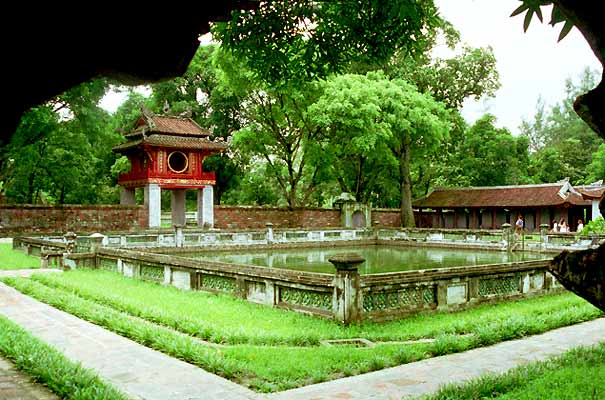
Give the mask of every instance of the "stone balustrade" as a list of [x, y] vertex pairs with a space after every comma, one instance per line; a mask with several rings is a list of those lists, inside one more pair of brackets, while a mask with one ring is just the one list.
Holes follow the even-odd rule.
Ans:
[[[187, 290], [200, 290], [230, 295], [253, 302], [334, 319], [346, 324], [366, 320], [382, 321], [425, 310], [455, 310], [486, 302], [542, 294], [563, 289], [547, 270], [548, 260], [387, 273], [360, 275], [354, 265], [336, 269], [334, 274], [316, 273], [192, 259], [175, 255], [155, 254], [148, 251], [97, 247], [91, 251], [66, 253], [66, 243], [28, 238], [14, 239], [14, 247], [45, 257], [49, 264], [64, 268], [99, 268], [115, 272], [130, 278], [146, 280]], [[390, 239], [388, 243], [409, 244], [407, 239]], [[374, 242], [383, 243], [384, 237]]]
[[[593, 235], [587, 237], [572, 233], [552, 233], [544, 230], [540, 233], [527, 233], [521, 236], [516, 235], [510, 229], [496, 230], [486, 230], [407, 228], [397, 229], [393, 228], [355, 229], [332, 228], [324, 229], [275, 229], [271, 224], [265, 230], [225, 231], [214, 231], [179, 228], [134, 234], [110, 234], [103, 237], [101, 243], [104, 247], [121, 248], [163, 248], [178, 247], [251, 246], [282, 245], [309, 243], [325, 243], [355, 241], [368, 241], [429, 246], [483, 249], [544, 251], [559, 252], [566, 249], [571, 250], [594, 248], [605, 239], [605, 236]], [[98, 239], [93, 236], [79, 236], [77, 240], [78, 251], [88, 251], [98, 244]], [[64, 236], [46, 236], [42, 239], [65, 244]]]

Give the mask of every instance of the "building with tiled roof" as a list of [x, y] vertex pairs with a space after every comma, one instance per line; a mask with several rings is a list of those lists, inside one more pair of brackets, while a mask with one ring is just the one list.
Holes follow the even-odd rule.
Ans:
[[[119, 176], [118, 183], [122, 186], [121, 203], [130, 205], [135, 201], [134, 190], [138, 188], [145, 188], [145, 202], [149, 207], [149, 227], [160, 226], [160, 190], [171, 190], [173, 203], [173, 224], [184, 224], [184, 190], [191, 189], [198, 189], [198, 207], [202, 207], [206, 212], [198, 212], [200, 225], [213, 225], [212, 207], [213, 199], [213, 186], [217, 183], [214, 172], [203, 170], [204, 159], [208, 156], [226, 149], [228, 145], [224, 142], [211, 140], [209, 131], [202, 128], [192, 119], [155, 115], [145, 111], [135, 125], [133, 130], [125, 135], [126, 143], [115, 146], [112, 150], [128, 157], [131, 165], [130, 171]], [[174, 204], [179, 204], [176, 210]]]
[[[537, 230], [541, 224], [551, 225], [556, 220], [565, 219], [572, 230], [577, 226], [578, 220], [584, 221], [591, 220], [594, 213], [591, 200], [582, 193], [598, 193], [585, 188], [575, 189], [568, 181], [564, 181], [548, 184], [508, 186], [452, 188], [437, 188], [424, 197], [413, 201], [413, 207], [418, 209], [417, 216], [420, 226], [455, 228], [499, 228], [505, 223], [513, 224], [519, 215], [523, 216], [526, 230]], [[591, 187], [591, 190], [605, 190], [605, 188]]]

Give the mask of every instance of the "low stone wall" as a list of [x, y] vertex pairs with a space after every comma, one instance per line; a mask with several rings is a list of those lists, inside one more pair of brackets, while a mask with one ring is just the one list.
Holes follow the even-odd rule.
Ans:
[[361, 275], [362, 309], [364, 319], [381, 321], [424, 310], [456, 310], [471, 307], [476, 304], [543, 294], [564, 289], [547, 269], [548, 260], [535, 261], [426, 270], [368, 275]]
[[232, 295], [252, 302], [299, 311], [310, 314], [334, 319], [343, 323], [350, 323], [366, 320], [383, 321], [425, 310], [455, 310], [486, 302], [537, 295], [563, 290], [548, 270], [548, 260], [400, 272], [365, 275], [359, 275], [356, 269], [337, 271], [333, 274], [317, 273], [217, 262], [139, 251], [94, 247], [86, 253], [61, 253], [67, 249], [65, 244], [37, 239], [24, 238], [14, 241], [14, 247], [24, 249], [31, 254], [38, 254], [47, 259], [47, 264], [69, 268], [100, 268], [119, 273], [127, 277], [152, 281], [186, 290], [201, 290]]
[[23, 233], [45, 233], [75, 231], [79, 232], [120, 231], [133, 231], [147, 225], [148, 215], [146, 209], [142, 206], [94, 205], [74, 205], [52, 206], [30, 205], [0, 205], [0, 236], [8, 236]]
[[253, 229], [264, 228], [268, 222], [272, 223], [275, 228], [293, 228], [302, 227], [306, 228], [329, 227], [341, 227], [340, 209], [309, 208], [299, 208], [292, 210], [285, 208], [263, 207], [223, 206], [217, 206], [214, 210], [214, 219], [216, 228], [239, 229]]

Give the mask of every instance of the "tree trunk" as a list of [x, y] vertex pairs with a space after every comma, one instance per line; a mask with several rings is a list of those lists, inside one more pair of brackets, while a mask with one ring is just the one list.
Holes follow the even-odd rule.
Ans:
[[564, 251], [553, 259], [548, 267], [550, 271], [565, 288], [587, 300], [595, 306], [604, 311], [605, 311], [605, 268], [602, 261], [605, 260], [605, 244], [601, 244], [596, 250], [594, 249], [572, 252]]
[[400, 171], [400, 182], [401, 198], [400, 203], [401, 223], [402, 227], [415, 227], [415, 223], [412, 205], [411, 180], [410, 171], [410, 158], [409, 145], [404, 144], [401, 150], [399, 163]]

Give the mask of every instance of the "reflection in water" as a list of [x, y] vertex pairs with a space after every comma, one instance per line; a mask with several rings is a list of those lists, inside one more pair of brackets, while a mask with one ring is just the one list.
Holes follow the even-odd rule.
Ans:
[[329, 273], [335, 272], [333, 266], [327, 261], [329, 257], [337, 253], [354, 252], [362, 256], [367, 260], [359, 268], [360, 274], [367, 274], [460, 266], [489, 264], [531, 260], [544, 259], [544, 255], [533, 253], [511, 253], [496, 251], [488, 251], [461, 249], [427, 248], [421, 248], [386, 246], [358, 246], [352, 247], [305, 249], [254, 250], [227, 252], [206, 252], [189, 255], [194, 258], [240, 264], [248, 264], [260, 266]]

